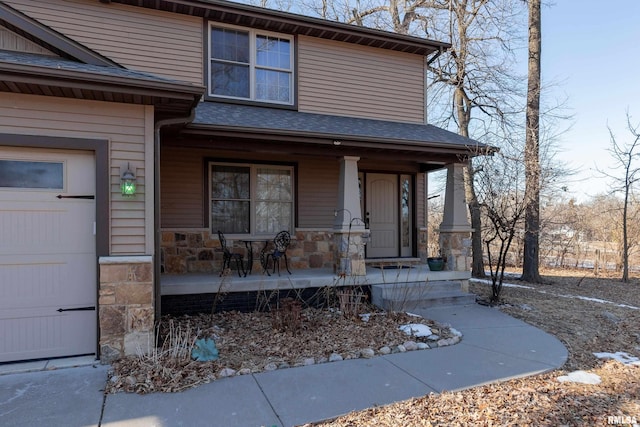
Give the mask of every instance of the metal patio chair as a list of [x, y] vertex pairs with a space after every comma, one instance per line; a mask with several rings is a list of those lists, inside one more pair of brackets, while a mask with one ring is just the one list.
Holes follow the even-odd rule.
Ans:
[[244, 255], [240, 253], [232, 252], [228, 247], [223, 233], [218, 230], [218, 235], [222, 250], [223, 250], [223, 265], [219, 276], [223, 276], [227, 268], [231, 268], [230, 264], [232, 260], [235, 260], [237, 271], [240, 278], [243, 274], [246, 278], [247, 273], [244, 267]]
[[265, 245], [260, 255], [260, 259], [264, 270], [270, 277], [269, 268], [269, 260], [273, 261], [273, 273], [275, 274], [277, 268], [278, 271], [278, 275], [280, 275], [280, 260], [284, 259], [286, 269], [289, 274], [292, 274], [289, 268], [287, 255], [286, 252], [291, 240], [290, 233], [287, 231], [281, 231], [274, 237], [272, 248], [270, 248], [270, 245]]

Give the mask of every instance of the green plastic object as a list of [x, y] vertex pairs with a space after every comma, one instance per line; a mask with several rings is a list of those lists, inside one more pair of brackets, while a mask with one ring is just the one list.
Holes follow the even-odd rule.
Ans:
[[444, 266], [444, 259], [441, 257], [428, 257], [427, 261], [430, 271], [439, 271], [443, 270]]
[[213, 339], [209, 338], [203, 338], [195, 341], [194, 349], [192, 349], [191, 356], [193, 360], [202, 362], [211, 361], [216, 361], [219, 357], [218, 350]]

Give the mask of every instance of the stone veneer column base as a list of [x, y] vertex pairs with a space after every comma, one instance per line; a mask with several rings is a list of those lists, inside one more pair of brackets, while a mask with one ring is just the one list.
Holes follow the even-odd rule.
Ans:
[[445, 269], [452, 271], [470, 271], [472, 262], [471, 249], [470, 231], [448, 231], [440, 229], [440, 245], [441, 255], [446, 258], [446, 262]]
[[364, 256], [363, 231], [358, 230], [349, 232], [334, 231], [334, 247], [336, 252], [334, 254], [334, 274], [338, 275], [355, 276], [366, 276], [366, 270]]
[[99, 275], [100, 279], [99, 298], [99, 331], [100, 357], [101, 363], [110, 363], [119, 357], [136, 354], [141, 351], [147, 353], [154, 345], [154, 303], [153, 280], [153, 261], [151, 256], [114, 256], [99, 258]]

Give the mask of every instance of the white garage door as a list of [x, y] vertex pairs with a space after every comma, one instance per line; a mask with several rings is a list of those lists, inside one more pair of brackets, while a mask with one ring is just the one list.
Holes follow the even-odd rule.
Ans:
[[97, 344], [95, 226], [95, 160], [92, 152], [24, 149], [0, 147], [0, 362], [89, 354], [95, 354]]

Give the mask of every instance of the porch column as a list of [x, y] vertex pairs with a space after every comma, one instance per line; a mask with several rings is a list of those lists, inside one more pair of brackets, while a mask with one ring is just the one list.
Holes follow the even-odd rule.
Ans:
[[464, 180], [464, 169], [465, 165], [460, 163], [447, 165], [447, 175], [445, 199], [443, 218], [440, 228], [440, 236], [439, 240], [441, 255], [446, 258], [445, 269], [453, 271], [469, 271], [471, 268], [471, 235], [472, 229], [468, 217], [468, 209], [465, 201]]
[[338, 196], [335, 212], [335, 218], [333, 226], [334, 236], [334, 273], [341, 275], [365, 275], [364, 248], [362, 241], [362, 235], [365, 231], [364, 223], [362, 219], [358, 178], [358, 170], [357, 163], [360, 157], [346, 156], [339, 159], [340, 165]]

